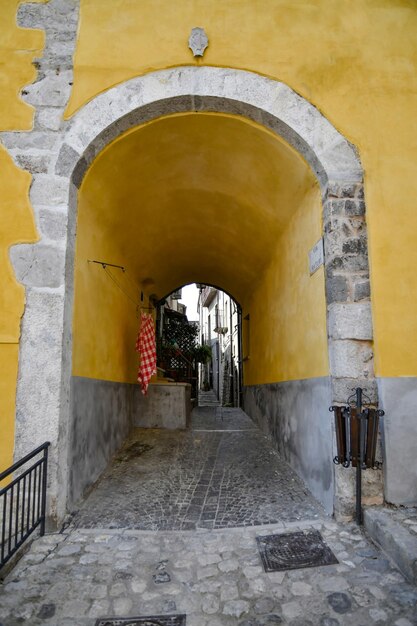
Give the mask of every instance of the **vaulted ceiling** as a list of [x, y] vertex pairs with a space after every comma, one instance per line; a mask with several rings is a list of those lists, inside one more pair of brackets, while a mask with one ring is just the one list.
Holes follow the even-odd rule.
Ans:
[[113, 255], [107, 260], [127, 267], [138, 283], [152, 285], [152, 291], [161, 297], [180, 285], [195, 281], [218, 285], [241, 301], [267, 266], [277, 246], [277, 240], [306, 192], [317, 183], [309, 167], [296, 152], [272, 133], [240, 117], [206, 113], [193, 113], [165, 117], [136, 128], [109, 145], [94, 161], [83, 182], [79, 198], [77, 240], [77, 263], [105, 254]]

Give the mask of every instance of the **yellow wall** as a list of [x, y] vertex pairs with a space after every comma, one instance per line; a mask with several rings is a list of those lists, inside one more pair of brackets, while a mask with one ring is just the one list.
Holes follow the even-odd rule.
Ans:
[[[17, 26], [16, 15], [18, 5], [22, 4], [22, 0], [2, 0], [0, 10], [0, 130], [31, 130], [33, 121], [33, 107], [23, 102], [20, 96], [22, 88], [35, 80], [37, 72], [32, 63], [34, 59], [41, 57], [44, 44], [45, 32], [37, 29], [24, 29]], [[37, 2], [44, 2], [47, 0], [33, 0]]]
[[9, 467], [13, 462], [14, 439], [15, 403], [16, 383], [17, 379], [18, 359], [19, 346], [17, 342], [8, 344], [4, 343], [0, 343], [0, 392], [2, 400], [1, 405], [2, 414], [0, 420], [1, 433], [0, 442], [0, 472]]
[[250, 316], [250, 321], [243, 321], [244, 328], [250, 325], [249, 340], [244, 347], [244, 355], [250, 357], [244, 361], [244, 382], [249, 385], [326, 376], [329, 370], [327, 353], [326, 310], [324, 286], [324, 271], [322, 265], [311, 277], [309, 271], [308, 252], [322, 235], [320, 190], [316, 186], [309, 189], [279, 239], [271, 262], [265, 273], [260, 278], [255, 291], [243, 305], [243, 317]]
[[[20, 334], [20, 320], [24, 306], [24, 288], [17, 283], [9, 258], [9, 249], [12, 244], [36, 241], [37, 235], [31, 206], [28, 197], [31, 176], [16, 167], [5, 149], [0, 144], [0, 213], [1, 217], [0, 234], [0, 399], [0, 471], [11, 465], [13, 460], [14, 436], [15, 399], [18, 361], [18, 346]], [[18, 28], [16, 22], [16, 12], [20, 0], [2, 0], [0, 11], [0, 131], [15, 130], [28, 130], [32, 129], [34, 109], [20, 99], [20, 90], [35, 79], [36, 71], [32, 63], [33, 59], [41, 55], [44, 42], [44, 32], [37, 30]]]
[[[320, 109], [337, 128], [358, 147], [365, 171], [370, 242], [377, 373], [386, 376], [417, 375], [417, 354], [414, 348], [417, 338], [417, 277], [416, 273], [417, 251], [414, 241], [417, 230], [415, 158], [417, 142], [417, 5], [414, 0], [337, 0], [311, 0], [307, 3], [288, 0], [241, 0], [226, 3], [222, 0], [180, 0], [170, 3], [160, 0], [115, 0], [109, 1], [81, 0], [80, 34], [75, 59], [75, 83], [67, 115], [108, 87], [148, 71], [177, 65], [202, 64], [248, 69], [284, 81]], [[186, 44], [191, 28], [198, 25], [206, 29], [210, 43], [203, 60], [195, 60]]]
[[78, 218], [75, 281], [73, 352], [73, 371], [74, 375], [121, 382], [135, 382], [137, 377], [138, 357], [135, 351], [135, 342], [139, 324], [135, 303], [139, 301], [138, 291], [125, 273], [115, 268], [103, 269], [101, 265], [87, 262], [90, 260], [102, 260], [117, 264], [124, 265], [124, 253], [119, 249], [120, 241], [104, 229], [103, 215], [95, 204], [90, 206], [87, 194], [81, 193]]
[[[270, 268], [266, 279], [262, 280], [264, 273], [282, 252], [277, 243], [285, 230], [283, 247], [289, 246], [298, 260], [289, 258], [298, 277], [306, 266], [308, 250], [320, 236], [320, 195], [313, 175], [301, 157], [283, 141], [256, 124], [235, 116], [203, 113], [167, 116], [126, 133], [103, 151], [89, 169], [80, 190], [77, 229], [73, 374], [81, 376], [131, 382], [135, 380], [137, 359], [134, 349], [137, 327], [134, 306], [97, 265], [88, 264], [88, 259], [99, 259], [128, 267], [128, 276], [114, 270], [114, 274], [131, 297], [138, 299], [139, 286], [152, 279], [147, 295], [152, 292], [161, 298], [179, 285], [194, 281], [219, 285], [241, 302], [248, 300], [260, 281], [268, 299], [263, 314], [258, 316], [257, 337], [263, 346], [275, 330], [270, 328], [270, 320], [274, 318], [277, 289], [284, 290], [294, 307], [306, 282], [313, 301], [309, 317], [317, 327], [324, 328], [325, 320], [324, 290], [315, 277], [299, 283], [295, 292], [284, 272], [273, 279]], [[326, 335], [300, 329], [299, 323], [307, 318], [305, 298], [301, 310], [305, 317], [286, 312], [286, 330], [297, 329], [298, 340], [314, 348], [314, 355], [307, 359], [301, 354], [303, 377], [325, 375]], [[307, 207], [308, 219], [300, 218], [294, 227], [287, 226], [299, 206]], [[254, 368], [258, 362], [263, 378], [268, 377], [260, 354], [254, 358]], [[310, 215], [313, 189], [316, 222], [313, 229]], [[274, 375], [283, 376], [287, 370], [274, 368]], [[258, 304], [258, 312], [265, 305], [262, 299]], [[312, 344], [307, 338], [314, 335]]]

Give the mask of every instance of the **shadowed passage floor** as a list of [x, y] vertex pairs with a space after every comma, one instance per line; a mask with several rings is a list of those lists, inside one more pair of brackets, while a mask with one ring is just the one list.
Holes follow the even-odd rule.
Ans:
[[123, 447], [82, 505], [74, 519], [74, 524], [81, 528], [114, 528], [152, 530], [192, 530], [198, 528], [213, 529], [312, 520], [325, 517], [324, 511], [292, 469], [280, 457], [268, 439], [241, 409], [205, 406], [194, 409], [191, 430], [177, 431], [149, 429], [135, 429]]

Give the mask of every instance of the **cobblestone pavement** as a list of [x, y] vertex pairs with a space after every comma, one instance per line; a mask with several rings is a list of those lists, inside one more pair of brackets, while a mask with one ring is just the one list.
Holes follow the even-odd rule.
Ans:
[[[242, 412], [227, 410], [222, 419], [214, 407], [194, 412], [194, 430], [186, 432], [136, 430], [67, 530], [37, 539], [0, 586], [0, 626], [95, 626], [96, 619], [182, 614], [187, 614], [187, 626], [348, 626], [417, 625], [417, 592], [353, 524], [338, 524], [329, 519], [285, 463], [281, 461], [264, 436], [252, 426]], [[265, 573], [255, 537], [317, 528], [338, 560], [337, 564], [311, 568]]]
[[[417, 623], [417, 590], [406, 582], [385, 557], [372, 546], [354, 525], [339, 525], [328, 519], [314, 522], [278, 524], [273, 526], [215, 530], [157, 532], [124, 530], [72, 529], [36, 540], [0, 588], [0, 621], [3, 626], [18, 626], [22, 624], [58, 626], [94, 626], [96, 618], [186, 613], [188, 626], [273, 626], [279, 624], [290, 626], [409, 626]], [[265, 573], [257, 550], [256, 536], [308, 528], [317, 528], [338, 559], [338, 564], [313, 568]]]
[[303, 483], [272, 447], [268, 438], [255, 428], [249, 417], [239, 409], [201, 407], [193, 413], [193, 430], [179, 431], [136, 429], [110, 467], [86, 500], [74, 520], [75, 526], [87, 528], [118, 528], [152, 530], [190, 530], [198, 528], [211, 529], [313, 519], [324, 516], [323, 509], [311, 495]]
[[223, 407], [219, 406], [214, 409], [208, 406], [199, 406], [193, 410], [192, 417], [192, 426], [193, 430], [258, 430], [253, 421], [240, 409]]

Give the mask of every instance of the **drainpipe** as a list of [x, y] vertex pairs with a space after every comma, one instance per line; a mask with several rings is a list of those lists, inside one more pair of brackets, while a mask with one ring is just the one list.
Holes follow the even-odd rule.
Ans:
[[229, 339], [230, 350], [230, 397], [232, 405], [234, 405], [234, 372], [233, 349], [233, 317], [232, 304], [235, 305], [230, 297], [229, 302], [230, 306], [229, 307], [229, 332], [230, 340]]
[[242, 333], [242, 311], [241, 306], [237, 303], [238, 323], [238, 363], [239, 387], [238, 396], [239, 400], [238, 405], [244, 410], [243, 393], [243, 356]]
[[217, 393], [218, 398], [219, 402], [221, 398], [220, 391], [220, 343], [220, 336], [218, 336], [217, 343], [216, 342], [217, 350], [216, 348], [217, 366]]

